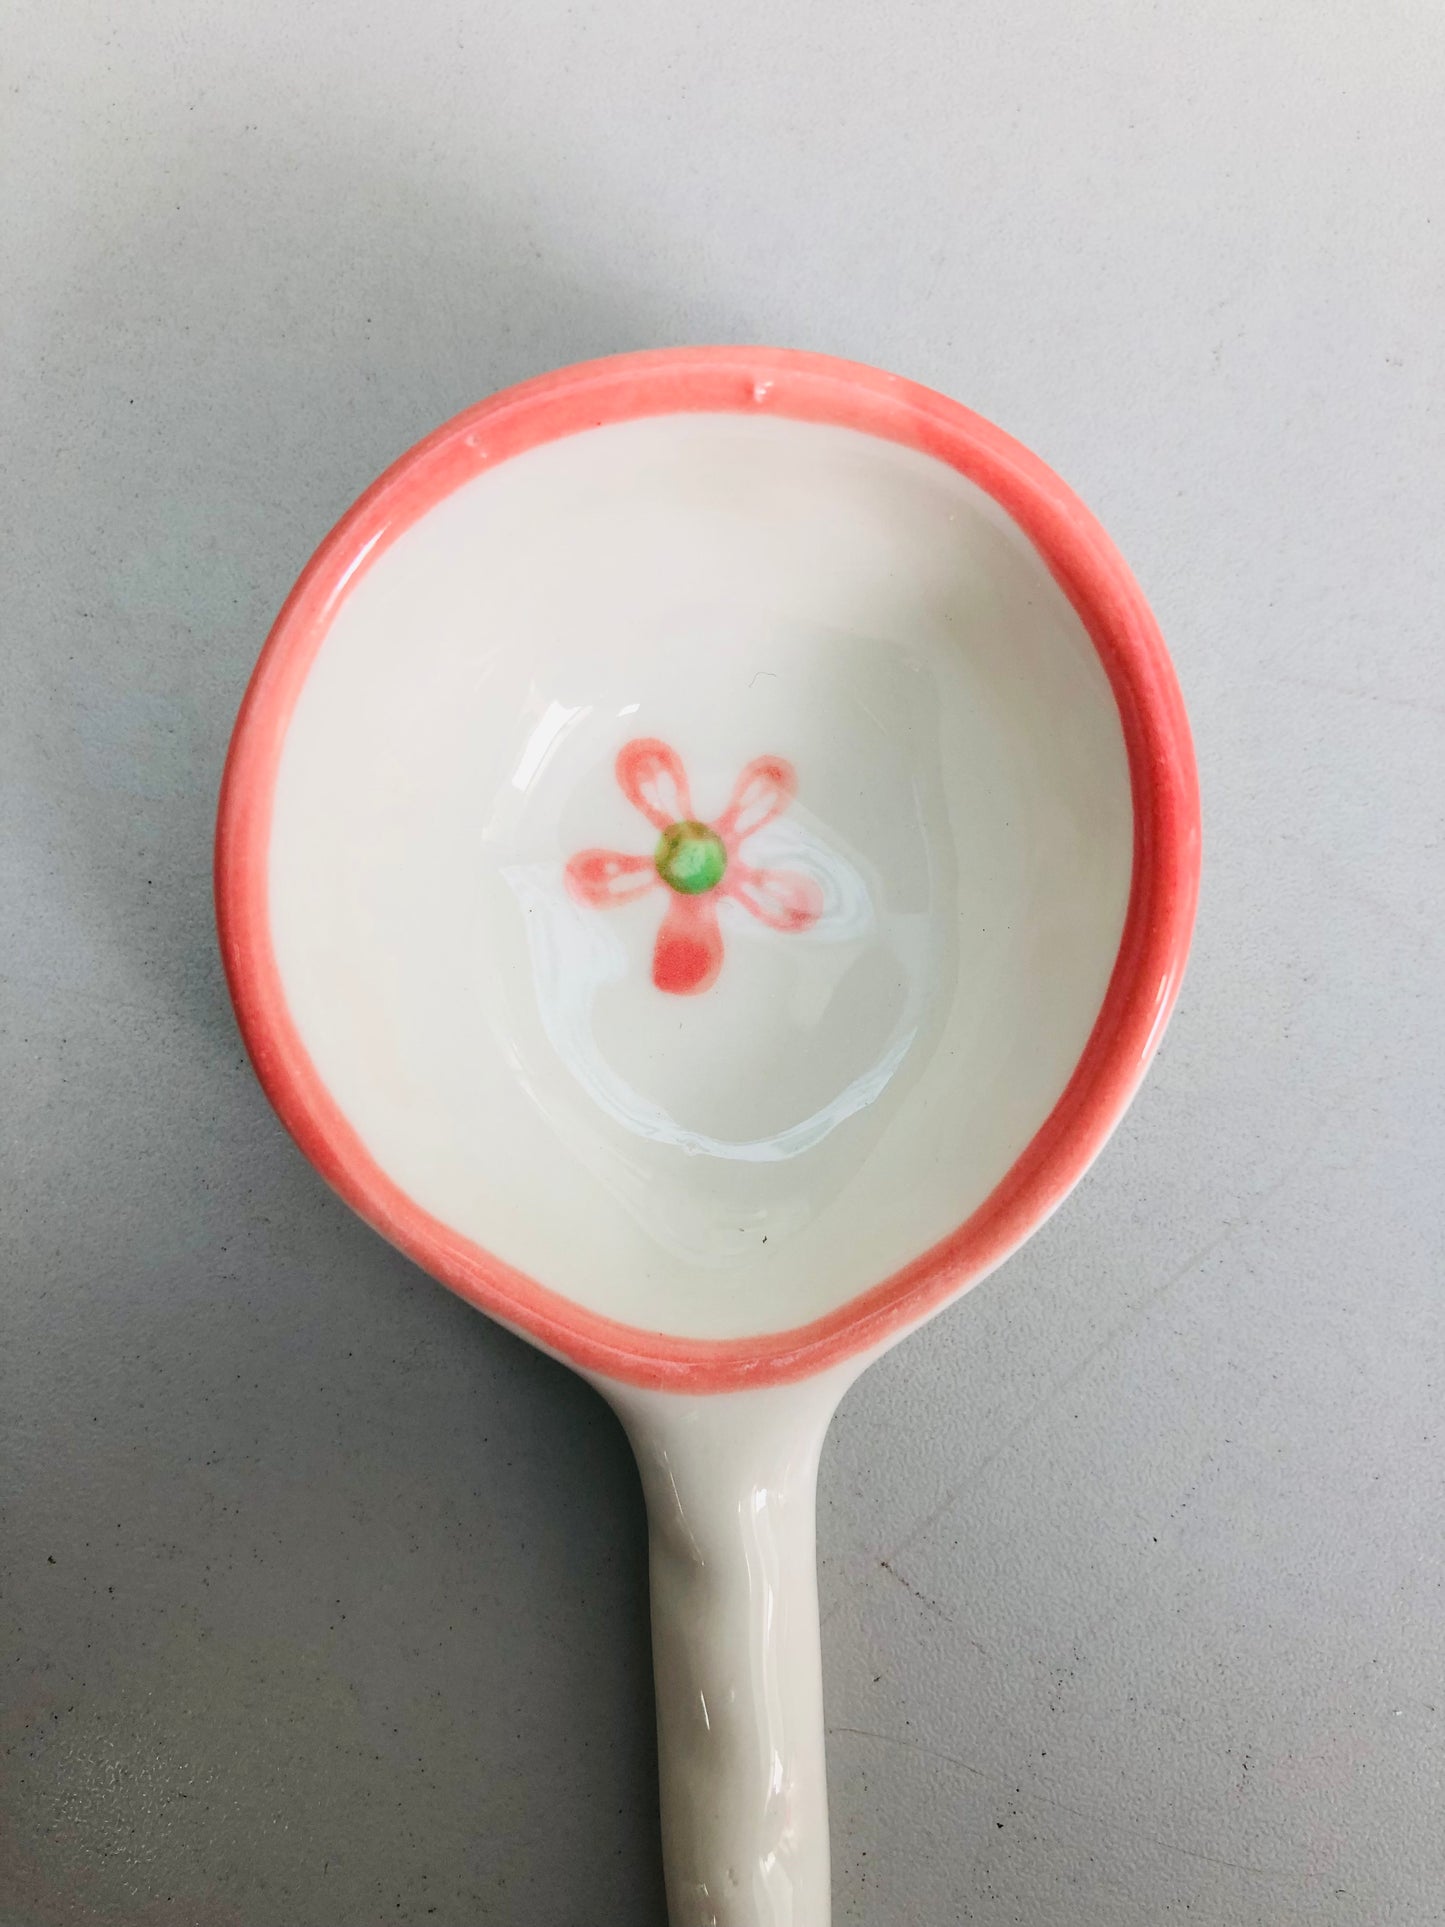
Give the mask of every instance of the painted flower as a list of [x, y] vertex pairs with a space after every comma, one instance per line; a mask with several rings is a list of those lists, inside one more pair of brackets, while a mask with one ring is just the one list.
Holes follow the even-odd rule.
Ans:
[[797, 872], [751, 867], [740, 857], [743, 842], [787, 808], [797, 789], [791, 764], [777, 757], [757, 757], [744, 768], [724, 812], [709, 824], [695, 818], [685, 771], [675, 751], [658, 739], [637, 739], [622, 747], [615, 770], [621, 791], [660, 834], [654, 850], [645, 856], [592, 848], [573, 857], [566, 868], [567, 887], [576, 900], [594, 909], [623, 903], [659, 887], [670, 893], [653, 952], [652, 979], [659, 990], [682, 995], [705, 992], [717, 978], [724, 955], [717, 907], [721, 898], [731, 899], [774, 930], [798, 933], [817, 921], [824, 903], [816, 880]]

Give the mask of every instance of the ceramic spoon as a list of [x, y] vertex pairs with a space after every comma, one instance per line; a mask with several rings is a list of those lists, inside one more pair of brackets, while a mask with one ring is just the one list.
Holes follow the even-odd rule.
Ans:
[[1187, 723], [1159, 634], [1129, 573], [1096, 523], [1049, 469], [996, 429], [941, 396], [854, 364], [771, 350], [703, 349], [630, 356], [551, 374], [485, 402], [426, 439], [362, 496], [306, 568], [265, 647], [237, 725], [221, 802], [217, 863], [221, 944], [241, 1025], [261, 1082], [307, 1156], [361, 1215], [444, 1284], [589, 1378], [619, 1411], [640, 1463], [648, 1508], [667, 1889], [673, 1927], [826, 1927], [828, 1844], [814, 1547], [814, 1477], [835, 1403], [864, 1364], [994, 1267], [1054, 1209], [1104, 1143], [1155, 1049], [1183, 970], [1198, 877], [1198, 807]]

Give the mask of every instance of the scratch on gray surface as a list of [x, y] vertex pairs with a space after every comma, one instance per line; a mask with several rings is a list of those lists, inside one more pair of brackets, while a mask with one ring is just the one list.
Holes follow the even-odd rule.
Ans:
[[1351, 700], [1374, 702], [1391, 707], [1435, 715], [1445, 715], [1445, 705], [1422, 697], [1398, 695], [1347, 684], [1340, 684], [1317, 678], [1285, 673], [1263, 678], [1267, 683], [1277, 686], [1294, 687]]
[[887, 1558], [879, 1560], [880, 1567], [889, 1573], [906, 1592], [931, 1612], [942, 1619], [947, 1620], [948, 1616], [938, 1602], [923, 1593], [892, 1565]]
[[1439, 940], [1436, 927], [1418, 924], [1408, 913], [1399, 909], [1384, 897], [1360, 884], [1350, 872], [1325, 856], [1321, 861], [1321, 868], [1334, 872], [1337, 887], [1354, 902], [1389, 928], [1402, 932], [1429, 953]]
[[1264, 1867], [1182, 1846], [1175, 1842], [1142, 1830], [1129, 1820], [1115, 1820], [1077, 1807], [1044, 1794], [1016, 1791], [1014, 1797], [1070, 1814], [1088, 1824], [1119, 1832], [1131, 1840], [1144, 1843], [1168, 1853], [1259, 1878], [1297, 1880], [1301, 1877], [1297, 1869]]
[[866, 1729], [829, 1725], [828, 1733], [857, 1737], [900, 1748], [950, 1765], [974, 1777], [986, 1780], [990, 1778], [986, 1770], [910, 1737], [893, 1735]]
[[1259, 1878], [1298, 1880], [1301, 1876], [1297, 1869], [1264, 1867], [1190, 1848], [1140, 1829], [1130, 1820], [1117, 1820], [1078, 1807], [1042, 1793], [1015, 1786], [1005, 1792], [995, 1774], [914, 1738], [846, 1726], [829, 1726], [829, 1734], [845, 1735], [874, 1741], [951, 1765], [975, 1778], [987, 1781], [1000, 1801], [1016, 1800], [1066, 1813], [1093, 1827], [1102, 1827], [1171, 1854]]
[[[945, 1625], [956, 1630], [958, 1626], [956, 1618], [940, 1603], [922, 1591], [887, 1559], [880, 1559], [879, 1564], [898, 1584], [905, 1592]], [[964, 1643], [986, 1655], [988, 1650], [984, 1643], [969, 1635], [963, 1635]]]
[[[971, 1485], [977, 1484], [1051, 1405], [1105, 1352], [1140, 1325], [1157, 1304], [1252, 1221], [1313, 1157], [1315, 1137], [1304, 1150], [1244, 1211], [1231, 1218], [1221, 1229], [1103, 1335], [1075, 1365], [1042, 1394], [1038, 1401], [1007, 1431], [1001, 1441], [878, 1562], [886, 1570], [893, 1571], [893, 1563], [944, 1516]], [[844, 1602], [841, 1598], [827, 1613], [830, 1621]]]

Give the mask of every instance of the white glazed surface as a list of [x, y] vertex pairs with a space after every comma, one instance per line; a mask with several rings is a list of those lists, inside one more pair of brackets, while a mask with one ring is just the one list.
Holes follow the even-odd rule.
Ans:
[[[988, 498], [939, 462], [847, 430], [740, 416], [685, 416], [593, 430], [499, 465], [426, 514], [352, 588], [314, 663], [290, 726], [277, 785], [270, 871], [275, 946], [290, 1011], [323, 1078], [383, 1169], [433, 1215], [582, 1305], [680, 1336], [734, 1337], [803, 1323], [878, 1281], [957, 1225], [982, 1201], [1050, 1110], [1081, 1051], [1110, 975], [1127, 895], [1133, 829], [1121, 733], [1109, 688], [1083, 628], [1029, 545]], [[687, 765], [696, 814], [714, 818], [751, 757], [781, 754], [797, 769], [797, 800], [747, 846], [749, 861], [808, 871], [826, 903], [814, 929], [782, 934], [723, 904], [724, 965], [713, 988], [694, 998], [662, 994], [648, 976], [660, 893], [604, 911], [573, 902], [562, 883], [566, 860], [590, 845], [646, 854], [657, 838], [616, 787], [618, 749], [644, 735], [667, 740]]]
[[675, 1396], [598, 1382], [624, 1422], [636, 1454], [647, 1502], [663, 1843], [671, 1927], [827, 1927], [831, 1917], [828, 1810], [815, 1552], [815, 1483], [824, 1436], [837, 1404], [867, 1360], [854, 1359], [800, 1384], [721, 1396]]
[[[805, 1321], [867, 1287], [958, 1224], [987, 1195], [1055, 1103], [1087, 1039], [1117, 951], [1133, 852], [1128, 777], [1114, 701], [1087, 635], [1029, 545], [991, 501], [940, 463], [854, 432], [755, 417], [689, 415], [591, 431], [501, 464], [428, 513], [359, 579], [323, 642], [289, 728], [276, 789], [269, 872], [275, 947], [291, 1015], [325, 1082], [384, 1170], [436, 1217], [586, 1306], [677, 1335], [739, 1337]], [[665, 1865], [672, 1927], [828, 1927], [829, 1848], [815, 1557], [815, 1484], [823, 1435], [860, 1358], [802, 1384], [715, 1396], [653, 1394], [597, 1379], [629, 1430], [647, 1495]], [[758, 757], [785, 759], [797, 778], [788, 806], [728, 852], [727, 862], [807, 879], [807, 927], [771, 928], [717, 890], [723, 966], [704, 991], [683, 997], [653, 979], [652, 945], [671, 894], [648, 865], [661, 828], [680, 818], [723, 823], [741, 772]], [[568, 889], [568, 863], [599, 849], [635, 862], [646, 893], [620, 903]], [[667, 807], [643, 819], [625, 746], [651, 739], [677, 752]]]

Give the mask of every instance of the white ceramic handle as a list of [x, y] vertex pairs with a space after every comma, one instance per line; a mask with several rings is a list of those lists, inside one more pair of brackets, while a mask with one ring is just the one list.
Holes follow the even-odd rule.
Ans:
[[671, 1927], [829, 1927], [830, 1871], [815, 1547], [816, 1476], [822, 1439], [846, 1380], [815, 1379], [794, 1387], [702, 1397], [647, 1393], [607, 1386], [638, 1457], [648, 1510], [663, 1844]]

